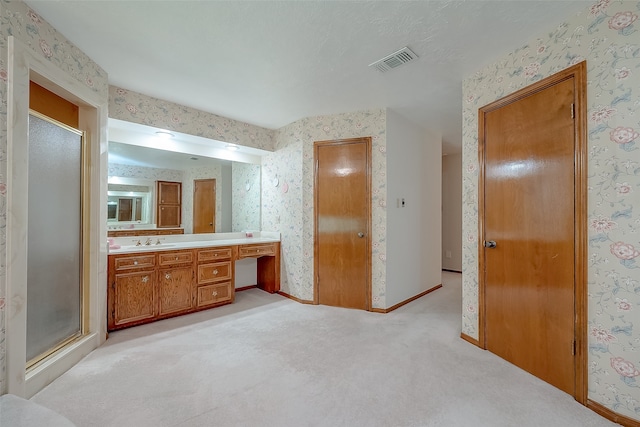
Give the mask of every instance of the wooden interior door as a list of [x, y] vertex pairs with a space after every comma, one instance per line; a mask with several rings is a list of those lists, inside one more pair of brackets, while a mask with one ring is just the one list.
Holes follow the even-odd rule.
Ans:
[[118, 221], [132, 221], [132, 209], [133, 199], [129, 198], [120, 198], [118, 206], [119, 207], [118, 216]]
[[216, 179], [203, 179], [201, 180], [194, 180], [193, 225], [193, 233], [211, 233], [215, 232], [215, 210], [216, 188]]
[[480, 109], [480, 143], [483, 165], [481, 184], [481, 232], [484, 236], [484, 244], [481, 248], [481, 269], [484, 273], [481, 289], [484, 299], [484, 340], [485, 348], [571, 395], [576, 396], [576, 289], [578, 241], [577, 231], [582, 221], [575, 216], [581, 202], [576, 184], [576, 160], [577, 156], [575, 106], [577, 97], [576, 78], [569, 76], [551, 84], [540, 83], [531, 93], [518, 94]]
[[370, 199], [371, 138], [359, 138], [347, 140], [316, 142], [314, 146], [316, 166], [315, 175], [315, 278], [315, 303], [348, 308], [370, 309], [371, 289]]

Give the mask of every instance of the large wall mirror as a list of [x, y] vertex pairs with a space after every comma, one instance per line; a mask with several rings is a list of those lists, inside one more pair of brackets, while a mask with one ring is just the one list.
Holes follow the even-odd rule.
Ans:
[[182, 182], [182, 227], [185, 233], [192, 233], [194, 229], [194, 183], [209, 182], [214, 185], [214, 223], [212, 227], [215, 232], [236, 232], [260, 229], [261, 219], [260, 203], [261, 157], [266, 151], [245, 147], [238, 147], [218, 141], [174, 132], [167, 133], [155, 128], [109, 118], [109, 152], [107, 212], [109, 230], [136, 228], [147, 229], [156, 227], [156, 181]]

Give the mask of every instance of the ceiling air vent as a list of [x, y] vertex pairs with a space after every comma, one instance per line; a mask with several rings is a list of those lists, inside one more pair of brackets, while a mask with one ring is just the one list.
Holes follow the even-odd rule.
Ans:
[[396, 68], [418, 58], [418, 56], [407, 47], [405, 47], [387, 56], [369, 65], [369, 67], [373, 67], [382, 72], [386, 72], [394, 68]]

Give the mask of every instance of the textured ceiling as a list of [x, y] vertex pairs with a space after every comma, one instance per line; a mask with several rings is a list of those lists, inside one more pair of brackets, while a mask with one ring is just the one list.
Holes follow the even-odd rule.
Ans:
[[[90, 1], [26, 1], [29, 5], [107, 71], [111, 84], [234, 119], [274, 129], [304, 117], [386, 107], [391, 108], [417, 125], [443, 134], [444, 152], [460, 151], [461, 139], [461, 83], [463, 78], [541, 33], [554, 27], [571, 15], [586, 10], [589, 1], [526, 1], [520, 0], [498, 1]], [[407, 45], [420, 57], [417, 61], [381, 74], [367, 65]]]

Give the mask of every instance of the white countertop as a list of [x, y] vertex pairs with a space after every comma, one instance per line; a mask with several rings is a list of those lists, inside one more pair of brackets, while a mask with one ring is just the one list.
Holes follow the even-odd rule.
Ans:
[[[254, 237], [245, 237], [244, 233], [218, 233], [191, 235], [144, 236], [134, 238], [130, 237], [121, 237], [112, 239], [115, 244], [120, 245], [119, 249], [109, 249], [109, 255], [116, 254], [136, 253], [179, 250], [208, 247], [215, 247], [237, 245], [255, 244], [279, 242], [280, 238], [279, 233], [267, 232], [254, 232]], [[151, 242], [150, 246], [143, 244], [149, 239]], [[143, 245], [136, 246], [137, 240], [139, 240]], [[162, 244], [156, 244], [159, 238]]]

